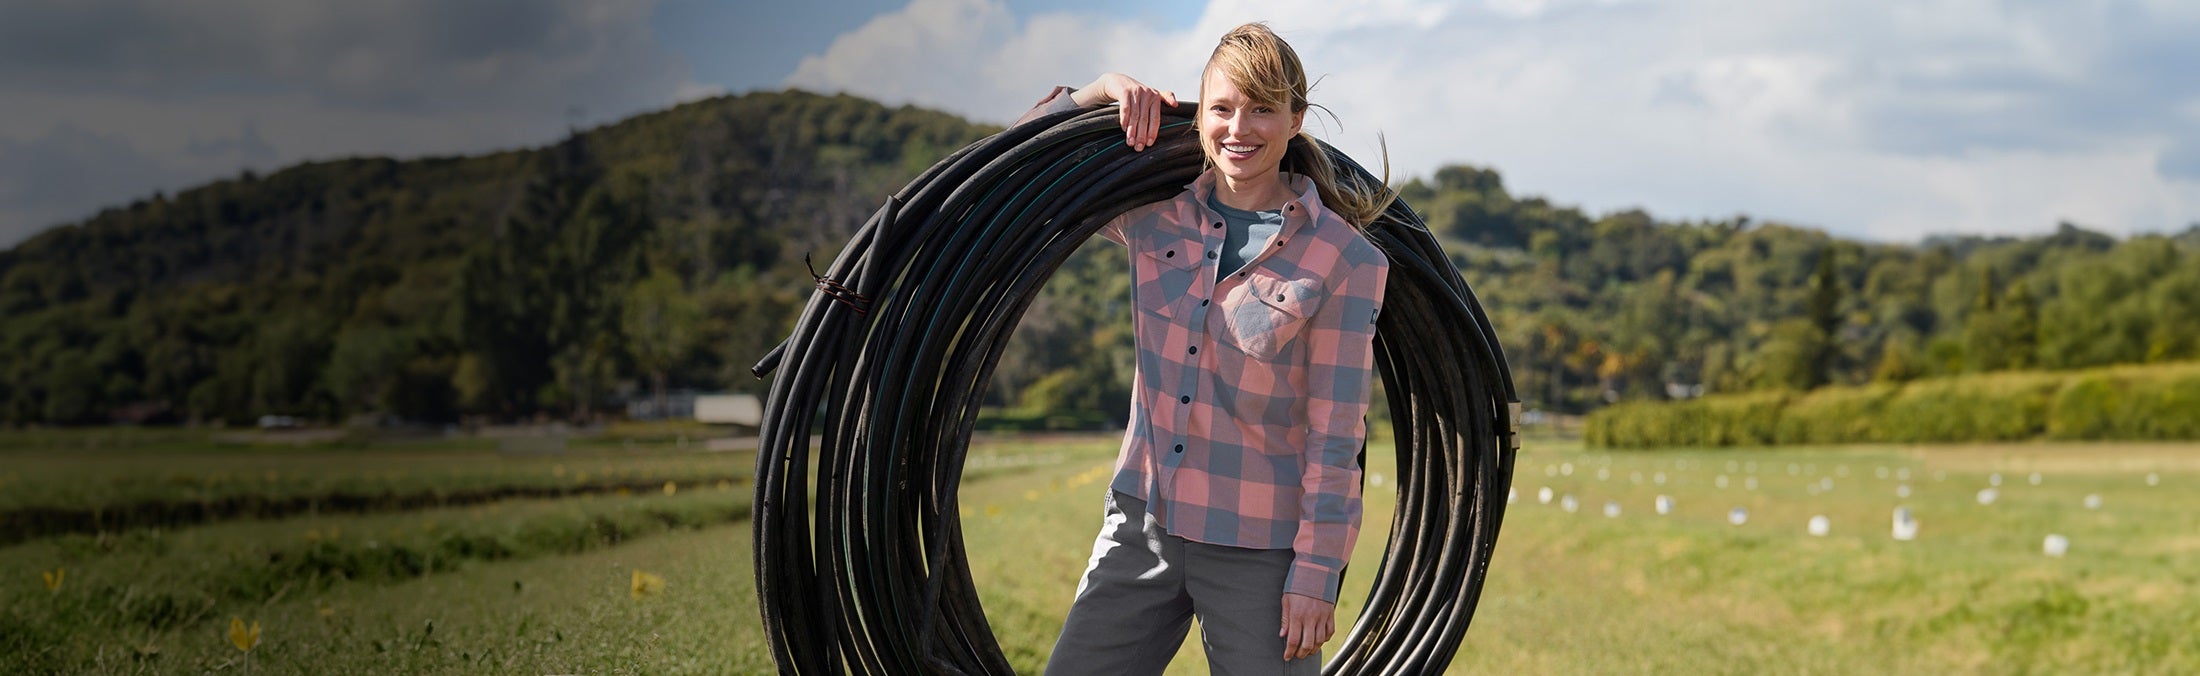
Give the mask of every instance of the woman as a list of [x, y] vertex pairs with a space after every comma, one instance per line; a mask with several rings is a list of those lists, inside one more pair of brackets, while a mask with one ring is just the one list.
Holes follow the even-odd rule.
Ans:
[[[1364, 441], [1375, 320], [1383, 295], [1389, 261], [1359, 231], [1386, 203], [1336, 186], [1327, 158], [1307, 138], [1301, 151], [1289, 150], [1309, 107], [1305, 71], [1291, 46], [1257, 22], [1225, 34], [1204, 70], [1196, 126], [1208, 167], [1179, 196], [1122, 214], [1100, 232], [1131, 251], [1138, 351], [1132, 412], [1108, 498], [1104, 526], [1047, 670], [1051, 674], [1161, 673], [1197, 616], [1214, 674], [1319, 673], [1321, 645], [1332, 636], [1340, 571], [1350, 556], [1361, 515], [1357, 456]], [[1142, 151], [1156, 140], [1162, 106], [1175, 106], [1175, 96], [1111, 72], [1080, 89], [1059, 88], [1024, 118], [1076, 107], [1118, 103], [1127, 145]], [[1282, 171], [1287, 152], [1306, 175]]]

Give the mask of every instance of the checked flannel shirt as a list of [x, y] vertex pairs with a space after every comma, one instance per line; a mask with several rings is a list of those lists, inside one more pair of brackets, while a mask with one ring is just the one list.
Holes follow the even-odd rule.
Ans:
[[[1137, 351], [1131, 414], [1110, 488], [1146, 501], [1149, 511], [1168, 532], [1193, 541], [1246, 548], [1295, 550], [1284, 591], [1336, 602], [1340, 575], [1356, 539], [1361, 516], [1359, 453], [1366, 433], [1365, 417], [1374, 372], [1372, 343], [1390, 262], [1355, 228], [1322, 205], [1310, 178], [1286, 174], [1297, 197], [1285, 205], [1283, 228], [1243, 267], [1217, 280], [1224, 219], [1206, 206], [1218, 177], [1209, 170], [1174, 198], [1129, 210], [1106, 225], [1099, 234], [1130, 249]], [[1018, 122], [1073, 107], [1066, 88], [1059, 88]]]

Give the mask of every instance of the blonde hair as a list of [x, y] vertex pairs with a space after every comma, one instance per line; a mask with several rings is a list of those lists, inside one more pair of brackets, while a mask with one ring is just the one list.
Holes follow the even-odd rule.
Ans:
[[[1222, 37], [1206, 65], [1207, 71], [1219, 70], [1236, 89], [1256, 101], [1300, 114], [1312, 106], [1307, 97], [1310, 86], [1305, 70], [1295, 50], [1264, 23], [1252, 22], [1234, 28]], [[1355, 179], [1349, 187], [1338, 183], [1334, 163], [1313, 136], [1301, 130], [1288, 146], [1281, 169], [1310, 177], [1323, 204], [1352, 224], [1364, 228], [1380, 216], [1397, 197], [1387, 186], [1388, 177], [1387, 146], [1383, 154], [1383, 175], [1379, 184], [1370, 187]], [[1211, 155], [1204, 160], [1211, 165]]]

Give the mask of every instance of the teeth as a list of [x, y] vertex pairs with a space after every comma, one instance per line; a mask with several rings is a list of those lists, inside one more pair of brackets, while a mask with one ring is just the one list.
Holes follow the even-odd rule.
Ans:
[[1239, 153], [1249, 153], [1255, 150], [1258, 146], [1238, 145], [1222, 145], [1221, 147], [1228, 152]]

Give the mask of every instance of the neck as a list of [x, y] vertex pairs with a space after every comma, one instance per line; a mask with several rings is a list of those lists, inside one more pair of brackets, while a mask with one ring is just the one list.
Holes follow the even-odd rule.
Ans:
[[1294, 197], [1279, 169], [1253, 179], [1239, 181], [1218, 173], [1215, 188], [1216, 199], [1226, 206], [1246, 211], [1267, 211], [1279, 209]]

